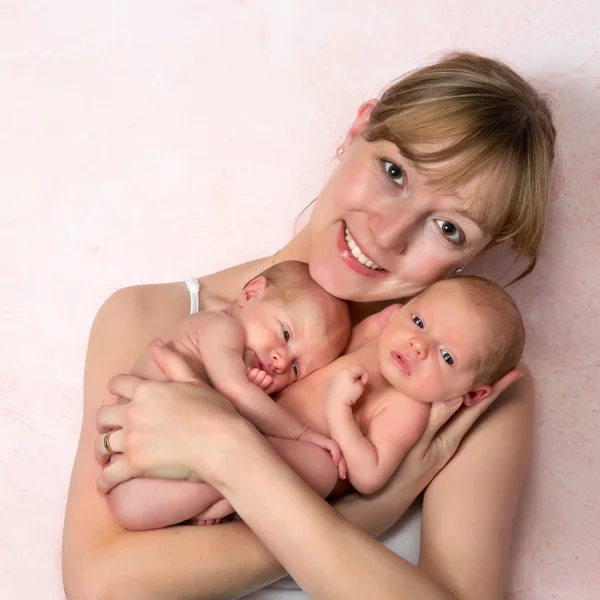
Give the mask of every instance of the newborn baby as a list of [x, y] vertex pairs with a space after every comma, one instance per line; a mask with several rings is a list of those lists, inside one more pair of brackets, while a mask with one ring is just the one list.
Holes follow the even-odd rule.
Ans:
[[357, 491], [367, 494], [375, 492], [384, 485], [399, 465], [406, 453], [423, 433], [432, 403], [461, 398], [465, 405], [472, 406], [485, 398], [491, 391], [492, 384], [518, 365], [523, 351], [525, 336], [524, 327], [518, 310], [512, 298], [500, 287], [484, 279], [473, 277], [459, 277], [435, 284], [400, 308], [383, 329], [376, 340], [341, 358], [335, 364], [340, 367], [331, 378], [324, 404], [321, 432], [332, 437], [339, 444], [347, 466], [348, 480]]
[[[341, 474], [345, 473], [338, 444], [328, 437], [309, 428], [268, 397], [331, 362], [345, 349], [350, 333], [350, 319], [346, 303], [330, 295], [312, 280], [305, 262], [287, 261], [274, 266], [248, 282], [235, 302], [222, 311], [201, 311], [187, 317], [173, 327], [164, 338], [169, 346], [185, 357], [200, 377], [232, 401], [238, 411], [265, 435], [310, 443], [327, 450]], [[193, 518], [197, 524], [212, 524], [214, 520], [232, 512], [229, 504], [208, 484], [164, 480], [136, 479], [117, 486], [107, 497], [111, 510], [122, 526], [131, 529], [152, 529], [175, 524]], [[144, 379], [165, 380], [165, 376], [153, 360], [151, 350], [147, 347], [130, 372]]]

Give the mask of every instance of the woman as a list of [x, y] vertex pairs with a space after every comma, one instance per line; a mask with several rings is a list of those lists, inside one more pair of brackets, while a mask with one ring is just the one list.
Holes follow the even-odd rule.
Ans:
[[[371, 497], [348, 496], [334, 506], [345, 519], [316, 495], [273, 453], [266, 441], [215, 392], [194, 379], [177, 357], [155, 347], [157, 359], [173, 383], [144, 383], [125, 375], [111, 381], [111, 392], [131, 400], [131, 404], [116, 406], [106, 387], [111, 376], [128, 371], [142, 349], [168, 325], [189, 312], [189, 296], [183, 283], [124, 289], [112, 296], [99, 311], [91, 332], [85, 375], [85, 406], [80, 444], [73, 472], [64, 532], [64, 580], [68, 598], [234, 598], [264, 586], [288, 571], [312, 598], [492, 599], [502, 596], [513, 517], [529, 459], [533, 402], [531, 380], [515, 370], [498, 382], [486, 403], [474, 407], [434, 406], [427, 428], [385, 489]], [[200, 309], [219, 309], [232, 300], [246, 281], [274, 261], [293, 259], [308, 262], [313, 278], [333, 295], [352, 301], [356, 323], [366, 314], [374, 314], [357, 328], [354, 345], [375, 335], [388, 313], [375, 314], [383, 301], [410, 296], [435, 281], [454, 274], [496, 242], [509, 238], [516, 255], [529, 257], [528, 273], [533, 267], [540, 248], [554, 156], [555, 131], [547, 104], [517, 74], [501, 63], [471, 54], [456, 54], [398, 80], [379, 100], [363, 103], [337, 154], [339, 164], [316, 200], [309, 224], [274, 257], [256, 260], [200, 279]], [[98, 484], [104, 490], [133, 476], [155, 476], [206, 480], [220, 490], [245, 521], [212, 527], [181, 527], [145, 532], [122, 531], [113, 520], [103, 497], [95, 492], [97, 470], [91, 450], [94, 443], [99, 462], [107, 462], [104, 432], [123, 427], [110, 436], [112, 451], [125, 451], [123, 460], [105, 469]], [[419, 564], [415, 567], [360, 531], [376, 536], [397, 521], [424, 489], [422, 523]], [[317, 373], [287, 389], [286, 395], [323, 393], [326, 383]], [[494, 399], [510, 385], [509, 389], [472, 431], [471, 426]]]

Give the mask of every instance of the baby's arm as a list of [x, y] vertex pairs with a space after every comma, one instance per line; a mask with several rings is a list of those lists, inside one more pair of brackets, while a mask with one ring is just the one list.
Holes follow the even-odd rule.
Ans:
[[213, 387], [231, 400], [240, 414], [253, 423], [263, 434], [288, 439], [297, 440], [309, 429], [279, 405], [258, 386], [248, 380], [248, 370], [243, 360], [244, 344], [244, 334], [240, 325], [230, 317], [221, 313], [215, 313], [205, 327], [202, 336], [192, 341], [197, 345], [209, 379]]
[[354, 417], [352, 408], [362, 394], [368, 379], [368, 373], [364, 367], [358, 366], [343, 370], [332, 377], [326, 396], [326, 413], [331, 435], [339, 444], [347, 465], [348, 479], [357, 491], [364, 494], [374, 493], [384, 485], [394, 472], [409, 449], [421, 434], [427, 418], [427, 411], [417, 414], [403, 403], [385, 405], [372, 416], [366, 435], [363, 434]]

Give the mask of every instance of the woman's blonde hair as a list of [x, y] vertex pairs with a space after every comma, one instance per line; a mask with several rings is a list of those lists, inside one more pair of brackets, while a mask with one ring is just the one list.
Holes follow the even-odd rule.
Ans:
[[501, 195], [487, 190], [480, 216], [495, 242], [511, 239], [512, 249], [518, 257], [528, 257], [529, 263], [515, 281], [529, 274], [535, 266], [540, 250], [552, 184], [556, 132], [547, 102], [532, 86], [505, 64], [496, 60], [470, 53], [451, 53], [435, 64], [421, 68], [404, 76], [387, 89], [374, 109], [364, 135], [367, 141], [386, 140], [396, 144], [402, 154], [437, 185], [448, 188], [466, 182], [483, 173], [492, 173], [500, 185]]

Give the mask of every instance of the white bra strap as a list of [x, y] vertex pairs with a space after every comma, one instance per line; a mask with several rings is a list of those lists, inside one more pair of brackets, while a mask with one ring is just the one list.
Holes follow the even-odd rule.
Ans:
[[189, 277], [185, 279], [185, 283], [188, 289], [190, 296], [190, 314], [194, 314], [198, 312], [199, 308], [199, 284], [197, 278], [193, 277]]

